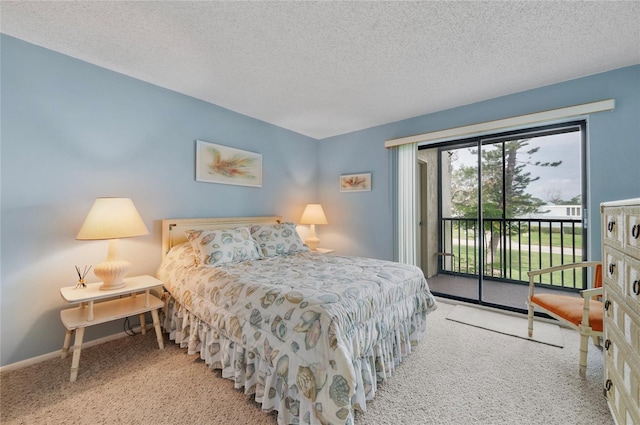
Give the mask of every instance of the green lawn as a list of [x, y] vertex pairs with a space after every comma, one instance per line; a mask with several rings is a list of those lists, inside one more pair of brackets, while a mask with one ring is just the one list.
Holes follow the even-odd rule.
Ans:
[[[522, 245], [528, 245], [530, 243], [535, 246], [539, 245], [543, 246], [562, 247], [573, 247], [574, 242], [576, 248], [582, 248], [582, 235], [580, 234], [571, 235], [566, 233], [562, 235], [558, 232], [549, 233], [547, 232], [542, 232], [542, 235], [538, 230], [533, 230], [529, 232], [523, 230], [520, 235], [516, 234], [510, 236], [511, 241], [516, 244], [517, 244], [519, 240]], [[469, 230], [466, 234], [467, 239], [471, 244], [475, 236], [475, 232]], [[542, 242], [539, 241], [542, 236]], [[465, 232], [462, 232], [463, 236]]]
[[[493, 264], [493, 275], [490, 270], [485, 270], [485, 276], [492, 276], [498, 278], [504, 278], [528, 282], [529, 280], [527, 273], [530, 270], [536, 270], [562, 264], [561, 258], [560, 254], [555, 254], [532, 252], [522, 251], [519, 256], [517, 250], [507, 251], [508, 255], [507, 261], [506, 276], [502, 276], [501, 250], [497, 250]], [[455, 256], [453, 263], [453, 271], [471, 274], [478, 274], [477, 262], [479, 256], [477, 250], [474, 257], [474, 253], [471, 249], [465, 252], [465, 246], [453, 245], [453, 252]], [[574, 277], [573, 271], [567, 272], [557, 272], [542, 276], [542, 283], [551, 284], [555, 286], [561, 286], [563, 281], [565, 286], [582, 289], [582, 285], [583, 277], [581, 272], [577, 272]], [[565, 254], [565, 263], [572, 262]]]
[[[520, 236], [520, 243], [523, 245], [528, 245], [530, 243], [537, 246], [540, 242], [540, 238], [542, 238], [541, 246], [549, 246], [549, 244], [554, 247], [573, 247], [574, 242], [576, 248], [582, 248], [582, 235], [580, 234], [573, 235], [569, 234], [561, 234], [558, 232], [548, 233], [543, 231], [542, 235], [539, 231], [533, 230], [529, 232], [522, 232]], [[514, 235], [510, 238], [514, 242], [518, 243], [518, 235]]]
[[[545, 268], [573, 262], [573, 256], [565, 252], [564, 257], [560, 254], [544, 252], [540, 253], [534, 251], [562, 247], [576, 250], [576, 256], [575, 261], [581, 261], [582, 234], [559, 233], [559, 229], [542, 229], [542, 233], [537, 227], [529, 228], [524, 226], [520, 228], [520, 234], [510, 235], [511, 245], [507, 241], [507, 268], [503, 267], [500, 248], [496, 251], [493, 263], [493, 274], [491, 270], [485, 270], [485, 276], [490, 276], [528, 282], [527, 271]], [[479, 247], [474, 250], [475, 236], [474, 229], [461, 227], [454, 227], [451, 234], [454, 238], [454, 242], [462, 245], [454, 245], [452, 252], [455, 256], [452, 271], [471, 274], [478, 274], [478, 268], [476, 264], [479, 256]], [[583, 277], [581, 272], [574, 273], [570, 272], [557, 272], [552, 275], [542, 275], [543, 283], [561, 286], [564, 280], [564, 286], [582, 288]], [[519, 253], [518, 245], [522, 248]], [[465, 238], [468, 244], [465, 246]]]

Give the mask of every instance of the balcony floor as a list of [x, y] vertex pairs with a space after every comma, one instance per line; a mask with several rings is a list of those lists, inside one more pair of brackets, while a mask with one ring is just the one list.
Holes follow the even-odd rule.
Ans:
[[[483, 304], [491, 304], [504, 307], [510, 310], [517, 310], [525, 312], [527, 308], [526, 304], [529, 288], [528, 284], [523, 284], [501, 281], [485, 279], [483, 281], [483, 287], [482, 300]], [[469, 302], [478, 302], [478, 279], [459, 275], [440, 274], [427, 279], [431, 291], [436, 295], [447, 297], [450, 296], [458, 298], [462, 298]], [[537, 287], [535, 293], [553, 293], [580, 296], [572, 292], [568, 292], [564, 290], [559, 290]]]

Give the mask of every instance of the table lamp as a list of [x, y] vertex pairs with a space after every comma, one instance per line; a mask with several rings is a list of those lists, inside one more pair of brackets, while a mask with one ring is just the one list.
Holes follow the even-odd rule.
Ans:
[[328, 224], [327, 220], [322, 207], [320, 204], [308, 204], [305, 208], [299, 223], [302, 224], [310, 224], [310, 235], [305, 239], [305, 243], [312, 251], [316, 251], [319, 245], [319, 238], [316, 237], [315, 230], [315, 224]]
[[106, 261], [94, 267], [94, 273], [103, 283], [99, 289], [104, 290], [112, 290], [125, 286], [124, 278], [131, 264], [118, 258], [118, 238], [141, 236], [149, 233], [143, 221], [130, 198], [97, 198], [94, 203], [77, 236], [76, 240], [109, 240], [108, 254]]

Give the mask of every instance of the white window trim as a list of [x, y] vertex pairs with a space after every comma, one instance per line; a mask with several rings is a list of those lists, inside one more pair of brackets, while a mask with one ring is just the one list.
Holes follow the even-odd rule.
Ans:
[[423, 146], [427, 142], [436, 143], [444, 139], [468, 137], [488, 132], [495, 132], [501, 130], [522, 126], [527, 126], [543, 122], [550, 122], [556, 120], [571, 118], [593, 113], [607, 111], [611, 111], [615, 109], [615, 99], [607, 99], [600, 101], [594, 102], [523, 115], [453, 128], [393, 139], [385, 141], [385, 147], [388, 148], [410, 144], [422, 143]]

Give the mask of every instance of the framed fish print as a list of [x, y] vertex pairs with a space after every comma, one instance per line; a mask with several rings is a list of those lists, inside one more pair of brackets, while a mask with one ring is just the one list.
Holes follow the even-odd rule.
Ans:
[[257, 153], [252, 152], [229, 147], [204, 141], [196, 140], [196, 181], [213, 183], [258, 187], [262, 187], [262, 155]]
[[352, 192], [371, 191], [371, 173], [363, 173], [359, 174], [340, 175], [340, 192]]

